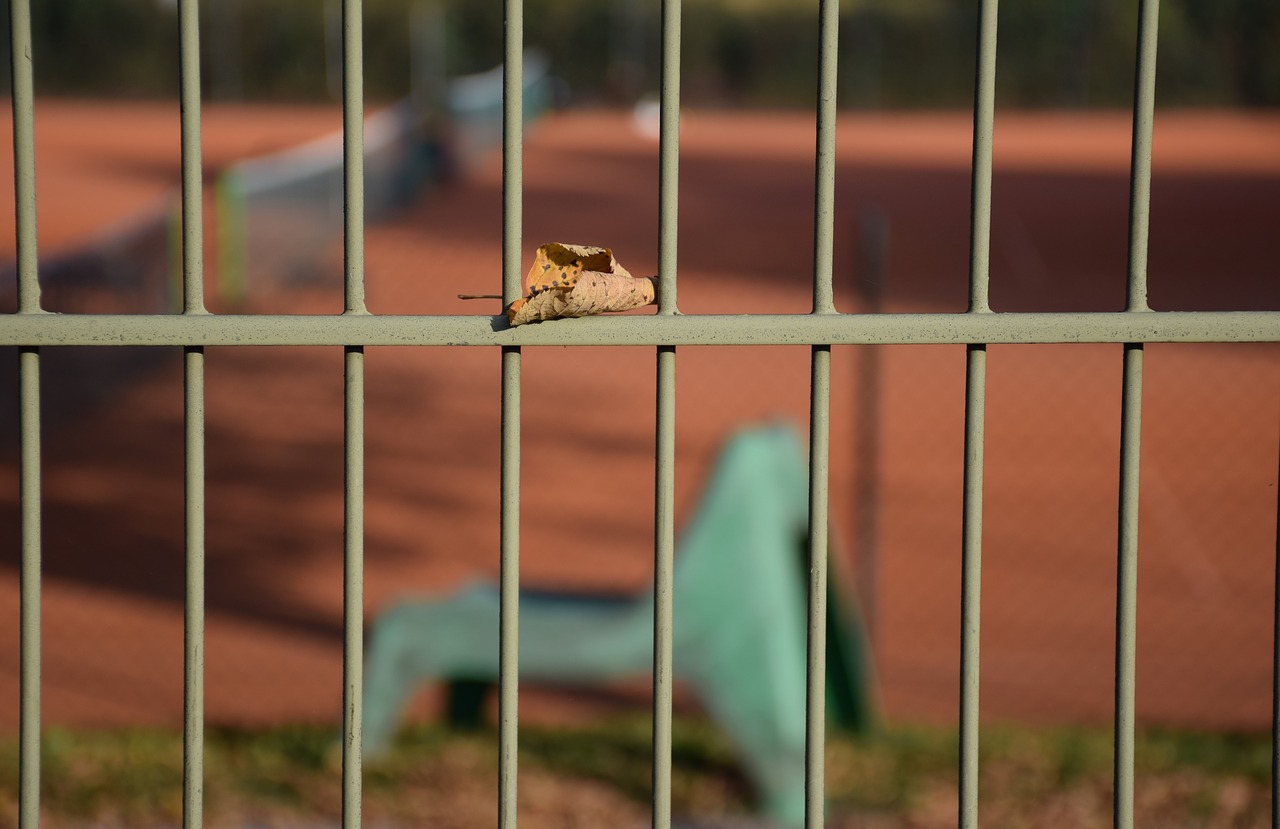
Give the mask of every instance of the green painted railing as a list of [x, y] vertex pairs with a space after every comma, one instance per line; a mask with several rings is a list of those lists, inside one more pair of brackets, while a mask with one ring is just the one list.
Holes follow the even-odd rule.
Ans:
[[[345, 312], [336, 316], [213, 315], [204, 308], [202, 244], [198, 0], [180, 0], [183, 217], [183, 308], [176, 315], [60, 316], [41, 311], [37, 268], [32, 65], [29, 0], [10, 0], [17, 222], [18, 310], [0, 323], [0, 345], [19, 346], [21, 441], [21, 648], [20, 827], [34, 829], [39, 823], [41, 601], [40, 347], [56, 345], [180, 347], [184, 350], [186, 415], [186, 587], [184, 828], [201, 826], [203, 734], [204, 458], [204, 347], [228, 345], [320, 345], [345, 348], [345, 449], [343, 827], [361, 824], [364, 347], [374, 345], [472, 345], [501, 348], [501, 597], [499, 826], [514, 829], [516, 817], [521, 347], [645, 345], [656, 347], [656, 439], [653, 827], [670, 827], [675, 368], [678, 346], [804, 344], [812, 347], [810, 478], [806, 827], [823, 826], [824, 664], [830, 357], [832, 345], [938, 343], [965, 345], [967, 353], [963, 503], [959, 826], [977, 826], [980, 602], [986, 344], [1100, 342], [1124, 344], [1118, 545], [1114, 825], [1132, 827], [1138, 504], [1143, 344], [1150, 342], [1280, 342], [1280, 312], [1152, 312], [1146, 303], [1146, 262], [1158, 1], [1141, 0], [1133, 123], [1127, 308], [1122, 312], [1082, 314], [995, 314], [988, 307], [988, 283], [997, 1], [980, 0], [972, 172], [971, 250], [968, 311], [957, 314], [840, 314], [833, 305], [832, 262], [838, 1], [820, 0], [813, 309], [809, 315], [683, 316], [676, 305], [680, 42], [680, 1], [662, 0], [659, 305], [655, 316], [578, 320], [508, 329], [502, 317], [372, 315], [365, 309], [363, 264], [362, 11], [360, 0], [343, 2], [344, 82]], [[505, 0], [502, 288], [507, 302], [521, 294], [522, 121], [521, 116], [522, 0]], [[1273, 745], [1273, 805], [1280, 766], [1279, 735]]]

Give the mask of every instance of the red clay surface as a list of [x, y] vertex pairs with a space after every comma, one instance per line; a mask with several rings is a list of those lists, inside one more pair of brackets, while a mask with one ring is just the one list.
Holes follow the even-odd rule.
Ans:
[[[169, 105], [52, 99], [41, 99], [35, 106], [37, 213], [40, 252], [46, 256], [80, 245], [131, 221], [168, 195], [175, 198], [181, 181], [179, 108], [176, 101]], [[206, 179], [238, 159], [277, 152], [341, 128], [341, 113], [329, 106], [232, 106], [206, 104], [202, 113], [203, 159]], [[0, 204], [0, 247], [10, 257], [14, 248], [12, 109], [6, 106], [0, 116], [0, 128], [6, 137], [6, 149], [0, 158], [0, 173], [7, 184], [6, 197]]]
[[[1137, 715], [1146, 722], [1260, 730], [1270, 723], [1280, 352], [1275, 346], [1153, 345], [1146, 350]], [[342, 356], [337, 349], [210, 348], [207, 355], [208, 513], [207, 715], [215, 722], [337, 721], [341, 702]], [[1107, 721], [1112, 702], [1121, 348], [1089, 345], [989, 348], [981, 704], [989, 720]], [[49, 723], [180, 723], [182, 708], [182, 381], [176, 356], [88, 416], [48, 425], [44, 447], [44, 716]], [[884, 708], [893, 719], [952, 720], [958, 701], [963, 347], [836, 348], [833, 352], [832, 509], [853, 574], [869, 555], [856, 516], [874, 513], [875, 583], [868, 584]], [[395, 598], [444, 590], [497, 574], [499, 356], [492, 349], [371, 349], [367, 355], [366, 605], [371, 616]], [[653, 350], [541, 348], [524, 351], [522, 576], [529, 585], [640, 590], [652, 575]], [[685, 113], [681, 145], [680, 306], [684, 312], [808, 312], [812, 253], [813, 125], [808, 115]], [[992, 246], [992, 301], [997, 310], [1117, 310], [1124, 304], [1129, 116], [1003, 114], [997, 120]], [[1160, 112], [1156, 124], [1150, 255], [1150, 301], [1155, 308], [1280, 309], [1274, 235], [1280, 213], [1280, 116]], [[967, 292], [970, 115], [846, 116], [839, 129], [836, 235], [837, 306], [863, 308], [860, 223], [871, 208], [888, 217], [886, 310], [962, 310]], [[612, 112], [554, 115], [529, 129], [525, 158], [525, 262], [540, 241], [609, 244], [632, 273], [653, 273], [657, 257], [657, 146]], [[177, 108], [41, 104], [41, 238], [57, 246], [118, 218], [177, 181]], [[456, 293], [492, 293], [500, 284], [500, 169], [496, 159], [456, 184], [435, 191], [396, 221], [367, 230], [368, 306], [382, 313], [495, 313], [496, 303], [458, 301]], [[681, 348], [678, 359], [677, 528], [690, 516], [720, 442], [738, 426], [780, 418], [807, 429], [808, 348]], [[15, 727], [18, 708], [17, 459], [11, 440], [0, 457], [0, 722]], [[207, 163], [290, 143], [338, 122], [336, 113], [213, 112], [205, 116]], [[262, 290], [253, 310], [341, 310], [340, 284], [301, 293]], [[526, 689], [528, 713], [554, 715], [556, 699]], [[879, 394], [868, 392], [865, 361], [879, 361]], [[875, 452], [857, 451], [858, 428], [873, 428]], [[45, 376], [47, 395], [75, 379]], [[858, 512], [860, 481], [874, 494]]]

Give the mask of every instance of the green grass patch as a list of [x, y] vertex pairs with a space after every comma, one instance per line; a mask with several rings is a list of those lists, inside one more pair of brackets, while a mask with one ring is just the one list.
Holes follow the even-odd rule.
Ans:
[[[43, 735], [43, 816], [47, 826], [174, 826], [182, 821], [182, 734], [152, 729], [97, 730], [52, 728]], [[336, 823], [340, 813], [341, 751], [337, 731], [331, 727], [297, 725], [261, 730], [210, 728], [206, 736], [205, 785], [206, 822], [212, 826]], [[1226, 813], [1234, 825], [1252, 825], [1269, 803], [1270, 735], [1211, 734], [1161, 730], [1140, 732], [1135, 745], [1139, 811], [1146, 809], [1156, 824], [1174, 826], [1216, 825]], [[1078, 815], [1109, 811], [1113, 743], [1108, 729], [1000, 727], [984, 729], [981, 745], [981, 801], [985, 819], [1001, 816], [998, 825], [1042, 825], [1053, 803]], [[520, 726], [522, 824], [557, 825], [556, 808], [573, 809], [574, 792], [591, 790], [606, 808], [645, 810], [650, 790], [650, 724], [646, 715], [637, 714], [571, 727]], [[874, 814], [887, 825], [933, 825], [924, 817], [954, 801], [958, 744], [954, 729], [892, 725], [861, 741], [837, 734], [829, 736], [826, 779], [834, 826]], [[365, 764], [364, 814], [398, 825], [419, 824], [442, 810], [491, 801], [496, 796], [497, 734], [492, 728], [460, 734], [435, 724], [405, 728], [387, 757]], [[751, 811], [751, 791], [729, 739], [704, 719], [677, 718], [673, 736], [673, 806], [677, 812], [743, 813]], [[15, 826], [18, 794], [17, 740], [12, 734], [0, 740], [0, 827]], [[530, 820], [524, 820], [524, 799], [554, 789]]]

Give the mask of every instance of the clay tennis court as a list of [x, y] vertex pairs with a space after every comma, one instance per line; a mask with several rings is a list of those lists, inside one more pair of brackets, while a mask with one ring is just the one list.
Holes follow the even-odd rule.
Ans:
[[[1275, 346], [1149, 345], [1144, 406], [1137, 708], [1142, 723], [1258, 730], [1270, 724], [1280, 352]], [[341, 700], [342, 354], [331, 348], [209, 348], [207, 354], [208, 549], [207, 714], [211, 722], [337, 721]], [[989, 356], [981, 701], [988, 720], [1101, 723], [1111, 717], [1121, 353], [1120, 346], [991, 346]], [[47, 723], [179, 725], [182, 714], [182, 381], [176, 353], [95, 408], [53, 421], [44, 430], [44, 716]], [[833, 348], [832, 513], [842, 540], [842, 574], [869, 602], [883, 706], [891, 719], [951, 722], [958, 707], [963, 348], [953, 347]], [[371, 617], [393, 600], [497, 577], [499, 356], [494, 349], [369, 348], [367, 358], [366, 606]], [[641, 591], [652, 574], [654, 355], [648, 348], [528, 348], [524, 351], [522, 577], [530, 586]], [[685, 313], [808, 312], [812, 261], [813, 127], [809, 114], [687, 112], [682, 120], [679, 303]], [[1119, 310], [1124, 304], [1129, 113], [998, 115], [996, 127], [991, 296], [996, 311]], [[884, 311], [963, 311], [968, 257], [970, 114], [845, 116], [838, 131], [836, 290], [840, 310], [866, 309], [871, 279], [881, 281]], [[1280, 116], [1169, 112], [1156, 116], [1150, 252], [1150, 302], [1155, 309], [1279, 309], [1280, 280], [1273, 239], [1280, 220]], [[654, 273], [657, 257], [657, 147], [622, 113], [565, 112], [529, 128], [525, 153], [525, 260], [545, 240], [608, 245], [634, 274]], [[179, 181], [176, 105], [44, 103], [36, 108], [41, 255], [71, 249], [151, 203]], [[501, 172], [496, 157], [458, 181], [433, 191], [395, 221], [367, 228], [368, 307], [380, 313], [494, 314], [498, 303], [455, 298], [499, 288]], [[809, 349], [688, 347], [678, 351], [676, 532], [691, 515], [719, 445], [737, 427], [781, 419], [807, 430]], [[208, 169], [338, 128], [336, 109], [210, 109], [204, 119]], [[10, 435], [0, 454], [0, 726], [16, 729], [18, 706], [17, 441]], [[338, 281], [304, 290], [261, 289], [249, 311], [341, 311]], [[522, 716], [553, 718], [618, 704], [618, 694], [568, 697], [523, 687]], [[868, 269], [867, 215], [887, 226], [882, 272]], [[45, 373], [46, 395], [78, 380]], [[12, 196], [4, 197], [0, 223], [12, 228]]]

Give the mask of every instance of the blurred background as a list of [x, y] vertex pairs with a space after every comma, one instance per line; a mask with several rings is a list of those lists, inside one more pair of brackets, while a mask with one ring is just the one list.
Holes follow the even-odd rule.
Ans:
[[[947, 0], [848, 0], [841, 4], [841, 104], [857, 109], [970, 106], [978, 5]], [[1007, 104], [1040, 108], [1129, 105], [1137, 18], [1137, 4], [1030, 0], [1000, 9], [1000, 99]], [[683, 99], [687, 104], [808, 105], [815, 94], [816, 67], [803, 58], [817, 53], [816, 8], [773, 0], [711, 0], [684, 8], [682, 52]], [[337, 96], [340, 40], [338, 0], [211, 0], [203, 5], [203, 72], [208, 100], [324, 100]], [[57, 54], [36, 76], [37, 90], [52, 94], [152, 97], [177, 95], [175, 0], [60, 0], [32, 5], [35, 54]], [[1169, 0], [1160, 6], [1159, 87], [1163, 105], [1275, 105], [1280, 95], [1280, 69], [1274, 48], [1280, 29], [1275, 8], [1264, 0]], [[660, 4], [620, 0], [530, 0], [525, 7], [526, 42], [546, 51], [575, 102], [623, 101], [657, 86]], [[486, 70], [501, 61], [502, 5], [446, 0], [369, 0], [363, 5], [369, 57], [365, 69], [367, 95], [390, 101], [408, 92], [414, 56], [443, 63], [450, 75]], [[444, 47], [443, 56], [425, 54], [423, 38]]]
[[[44, 705], [50, 785], [70, 822], [172, 823], [181, 774], [183, 529], [181, 359], [167, 349], [44, 349]], [[1276, 345], [1149, 345], [1144, 403], [1138, 661], [1141, 807], [1156, 825], [1264, 825], [1272, 688], [1280, 354]], [[210, 809], [225, 824], [323, 822], [337, 814], [333, 736], [341, 709], [342, 357], [332, 348], [208, 348], [208, 720], [213, 728]], [[1107, 726], [1112, 715], [1121, 347], [1105, 345], [990, 347], [983, 603], [984, 813], [1002, 825], [1110, 825]], [[837, 826], [949, 825], [955, 819], [954, 730], [958, 705], [963, 347], [833, 348], [831, 491], [837, 577], [870, 647], [875, 669], [861, 678], [883, 721], [877, 737], [832, 738], [829, 784]], [[177, 10], [166, 0], [54, 0], [33, 4], [40, 263], [44, 308], [68, 313], [171, 312], [180, 306]], [[206, 285], [211, 310], [242, 313], [341, 312], [340, 3], [315, 0], [209, 0], [202, 5]], [[992, 304], [996, 311], [1101, 311], [1123, 309], [1137, 3], [1032, 1], [1001, 8], [992, 220]], [[377, 314], [498, 314], [499, 302], [457, 299], [501, 289], [500, 3], [365, 0], [368, 305]], [[835, 255], [837, 307], [843, 312], [964, 311], [966, 300], [976, 2], [868, 0], [841, 4]], [[816, 2], [687, 2], [683, 14], [679, 304], [684, 313], [808, 313], [811, 301]], [[1274, 235], [1280, 213], [1280, 7], [1262, 0], [1166, 0], [1161, 4], [1148, 283], [1156, 310], [1280, 310]], [[658, 4], [626, 0], [529, 0], [525, 7], [525, 264], [544, 241], [607, 245], [633, 274], [656, 273]], [[368, 349], [366, 605], [369, 622], [394, 603], [497, 579], [499, 356], [489, 348]], [[539, 589], [640, 596], [652, 581], [653, 350], [532, 348], [524, 350], [522, 582]], [[647, 793], [647, 677], [602, 687], [521, 686], [526, 764], [521, 807], [533, 825], [642, 825]], [[780, 422], [807, 436], [808, 348], [680, 348], [677, 399], [677, 535], [693, 519], [720, 448], [742, 427]], [[492, 812], [493, 729], [459, 737], [440, 728], [445, 696], [432, 684], [409, 705], [410, 732], [370, 786], [370, 814], [387, 821], [474, 826]], [[0, 355], [0, 803], [14, 799], [18, 708], [17, 355]], [[686, 687], [679, 692], [678, 812], [743, 815], [753, 807], [733, 746]], [[12, 231], [2, 232], [0, 310], [16, 308]], [[0, 225], [13, 228], [13, 197], [3, 197]]]

